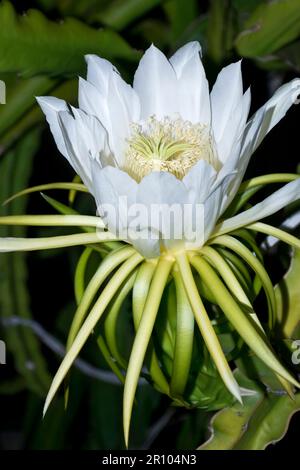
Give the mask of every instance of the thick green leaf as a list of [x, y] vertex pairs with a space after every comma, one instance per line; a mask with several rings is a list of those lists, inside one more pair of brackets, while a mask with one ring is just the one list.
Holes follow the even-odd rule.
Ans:
[[277, 304], [277, 313], [278, 329], [282, 337], [289, 338], [293, 337], [297, 338], [296, 332], [300, 325], [300, 250], [295, 250], [289, 270], [280, 282], [275, 288], [275, 292]]
[[93, 16], [94, 21], [96, 19], [100, 21], [104, 24], [109, 26], [117, 30], [120, 30], [124, 28], [132, 22], [163, 2], [165, 0], [115, 0], [110, 2], [107, 8], [103, 9], [103, 11]]
[[281, 395], [263, 392], [255, 382], [249, 380], [238, 371], [236, 371], [235, 375], [240, 385], [253, 391], [253, 394], [243, 397], [243, 405], [236, 404], [230, 408], [226, 408], [218, 413], [212, 418], [211, 425], [211, 436], [208, 441], [201, 445], [200, 450], [263, 450], [270, 444], [276, 442], [282, 438], [286, 433], [291, 416], [300, 409], [300, 394], [296, 394], [294, 401], [287, 395]]
[[0, 22], [1, 26], [0, 33], [0, 72], [18, 72], [25, 76], [29, 76], [37, 74], [62, 75], [70, 75], [79, 73], [84, 70], [84, 55], [94, 53], [109, 59], [119, 58], [117, 59], [135, 60], [139, 57], [138, 53], [129, 46], [117, 33], [107, 30], [97, 30], [75, 19], [69, 18], [60, 23], [48, 20], [39, 10], [30, 10], [24, 15], [18, 17], [13, 7], [7, 0], [0, 4]]
[[1, 141], [0, 156], [6, 152], [25, 132], [41, 123], [45, 123], [45, 118], [39, 107], [36, 103], [35, 96], [42, 94], [47, 94], [51, 91], [54, 96], [64, 99], [72, 104], [74, 104], [78, 86], [77, 80], [74, 79], [66, 81], [53, 88], [57, 84], [57, 80], [39, 76], [27, 80], [21, 79], [16, 84], [14, 79], [11, 87], [8, 87], [7, 101], [6, 105], [0, 107], [0, 131]]
[[[41, 353], [39, 344], [34, 334], [26, 327], [7, 326], [4, 330], [4, 338], [7, 342], [8, 349], [13, 355], [17, 371], [26, 381], [28, 387], [41, 395], [45, 394], [50, 382], [43, 357]], [[9, 253], [11, 254], [0, 254], [0, 315], [5, 318], [16, 315], [30, 320], [30, 302], [27, 290], [27, 268], [24, 254]], [[29, 134], [1, 161], [0, 172], [0, 195], [2, 200], [10, 194], [27, 184], [31, 169], [32, 159], [39, 144], [39, 131], [35, 130]], [[21, 213], [25, 211], [26, 205], [24, 198], [13, 202], [11, 206], [3, 206], [1, 212], [2, 214]], [[0, 234], [6, 236], [24, 236], [26, 232], [25, 227], [1, 227]]]
[[197, 15], [198, 11], [198, 2], [194, 0], [190, 0], [187, 3], [186, 0], [170, 0], [164, 3], [164, 7], [170, 23], [172, 32], [173, 40], [177, 40], [179, 35], [181, 35]]
[[207, 38], [208, 42], [208, 55], [217, 63], [221, 62], [227, 54], [227, 52], [232, 46], [234, 34], [233, 25], [233, 11], [231, 8], [231, 2], [228, 0], [212, 0], [208, 24]]
[[5, 106], [0, 107], [0, 135], [7, 130], [10, 126], [16, 122], [16, 120], [32, 107], [35, 101], [34, 96], [46, 94], [55, 86], [56, 82], [48, 77], [35, 77], [28, 80], [18, 80], [17, 83], [11, 79], [9, 83], [13, 82], [11, 87], [7, 87], [7, 102]]
[[239, 35], [236, 41], [236, 46], [240, 55], [248, 57], [252, 57], [270, 54], [275, 51], [286, 45], [298, 37], [300, 33], [300, 15], [299, 0], [278, 0], [270, 2], [263, 2], [256, 8], [250, 17], [244, 24], [244, 29]]

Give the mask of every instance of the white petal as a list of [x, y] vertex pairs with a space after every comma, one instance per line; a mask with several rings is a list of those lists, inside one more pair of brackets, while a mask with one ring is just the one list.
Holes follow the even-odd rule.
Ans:
[[233, 63], [222, 69], [218, 76], [211, 93], [212, 119], [212, 124], [215, 138], [217, 142], [221, 139], [228, 120], [242, 98], [243, 94], [243, 86], [241, 70], [241, 61]]
[[242, 160], [248, 162], [250, 157], [260, 144], [268, 132], [281, 120], [292, 105], [295, 104], [300, 93], [300, 79], [295, 79], [290, 82], [282, 86], [277, 90], [269, 101], [257, 111], [248, 123], [244, 135], [242, 153]]
[[92, 166], [93, 180], [95, 196], [99, 213], [103, 219], [110, 231], [122, 239], [131, 243], [141, 254], [147, 258], [159, 257], [160, 249], [159, 237], [148, 226], [137, 227], [138, 208], [136, 204], [136, 199], [138, 183], [134, 180], [126, 173], [116, 168], [110, 167], [101, 168], [97, 161], [93, 161]]
[[171, 56], [170, 61], [176, 73], [177, 78], [180, 78], [184, 74], [186, 66], [188, 66], [191, 60], [194, 60], [199, 57], [200, 58], [202, 54], [200, 43], [197, 41], [193, 41], [186, 44], [179, 49]]
[[79, 108], [86, 112], [88, 114], [96, 116], [107, 131], [107, 132], [111, 133], [112, 130], [107, 100], [106, 96], [101, 93], [93, 84], [79, 77], [79, 83], [78, 98]]
[[299, 199], [300, 199], [300, 178], [287, 184], [261, 202], [255, 205], [251, 208], [235, 216], [224, 221], [218, 228], [218, 233], [223, 233], [235, 230], [241, 227], [246, 226], [271, 215], [278, 211], [290, 203]]
[[114, 152], [115, 157], [120, 168], [124, 163], [125, 151], [127, 144], [127, 140], [130, 135], [130, 123], [139, 121], [140, 115], [140, 104], [138, 96], [131, 86], [126, 83], [117, 73], [113, 72], [109, 84], [109, 88], [107, 100], [107, 104], [109, 112], [111, 125], [110, 142]]
[[175, 70], [177, 78], [176, 91], [176, 95], [179, 106], [178, 111], [182, 118], [190, 121], [194, 123], [200, 123], [210, 124], [211, 115], [210, 110], [209, 85], [205, 73], [200, 56], [201, 50], [200, 44], [195, 41], [187, 44], [181, 48], [170, 58], [170, 62]]
[[122, 230], [128, 226], [128, 207], [135, 203], [136, 197], [137, 183], [126, 173], [116, 168], [109, 166], [102, 168], [95, 159], [92, 163], [92, 174], [94, 193], [97, 205], [97, 209], [110, 231], [120, 237]]
[[39, 96], [41, 97], [36, 97], [37, 101], [45, 115], [56, 144], [60, 152], [68, 159], [68, 154], [66, 149], [64, 140], [58, 120], [58, 113], [61, 111], [68, 111], [68, 106], [66, 102], [60, 99], [50, 96]]
[[192, 203], [194, 201], [198, 203], [204, 202], [209, 195], [212, 189], [214, 182], [216, 178], [217, 174], [216, 170], [208, 163], [204, 160], [200, 160], [200, 161], [196, 163], [182, 180], [185, 185], [189, 191], [189, 199]]
[[204, 220], [203, 239], [203, 243], [207, 240], [213, 231], [218, 220], [222, 212], [224, 204], [226, 203], [227, 198], [228, 188], [236, 175], [233, 173], [227, 173], [222, 180], [216, 179], [208, 196], [204, 202]]
[[221, 139], [217, 144], [217, 150], [219, 159], [224, 163], [226, 163], [238, 148], [240, 150], [242, 142], [242, 135], [245, 127], [249, 112], [251, 98], [250, 89], [248, 89], [235, 109], [231, 114], [229, 118], [225, 127], [223, 135]]
[[107, 131], [109, 138], [109, 145], [113, 152], [118, 165], [122, 168], [124, 161], [124, 154], [130, 132], [130, 123], [139, 121], [140, 114], [140, 105], [138, 97], [133, 88], [124, 81], [114, 67], [106, 61], [95, 56], [88, 56], [88, 81], [80, 80], [79, 85], [79, 106], [88, 113], [97, 116], [100, 121]]
[[91, 174], [91, 159], [95, 158], [100, 159], [101, 153], [107, 153], [107, 137], [106, 132], [97, 119], [93, 116], [89, 116], [79, 109], [72, 108], [73, 114], [68, 111], [62, 111], [58, 113], [58, 119], [67, 152], [66, 157], [76, 172], [87, 186], [89, 190], [93, 193], [92, 179]]
[[171, 116], [178, 111], [176, 92], [176, 75], [174, 70], [170, 63], [162, 52], [152, 45], [145, 53], [140, 62], [135, 74], [133, 86], [140, 99], [141, 105], [141, 119], [146, 119], [154, 114], [159, 120], [167, 116]]
[[184, 205], [188, 203], [188, 191], [183, 182], [179, 180], [173, 175], [167, 172], [153, 172], [144, 177], [138, 186], [137, 197], [137, 203], [142, 205], [145, 210], [145, 217], [142, 222], [144, 227], [150, 227], [154, 233], [161, 234], [161, 243], [168, 248], [175, 247], [183, 243], [185, 232], [185, 224], [190, 223], [184, 217]]
[[93, 54], [85, 55], [85, 57], [87, 64], [87, 80], [91, 83], [106, 97], [108, 93], [108, 85], [110, 76], [113, 70], [118, 73], [116, 68], [107, 60], [99, 57]]
[[241, 151], [233, 152], [232, 156], [226, 161], [225, 165], [230, 172], [233, 168], [237, 168], [237, 176], [232, 186], [230, 196], [228, 199], [227, 205], [224, 209], [228, 206], [234, 197], [238, 189], [246, 171], [250, 158], [255, 150], [260, 144], [267, 133], [281, 120], [292, 105], [297, 103], [297, 99], [300, 92], [300, 79], [295, 79], [290, 82], [280, 87], [268, 102], [257, 111], [247, 124], [245, 130], [242, 140], [242, 146]]
[[218, 77], [211, 93], [212, 119], [212, 125], [219, 158], [224, 164], [230, 155], [235, 144], [241, 136], [243, 130], [248, 116], [250, 105], [250, 89], [243, 96], [243, 87], [241, 69], [241, 62], [237, 62], [222, 69]]
[[[201, 246], [208, 238], [213, 230], [218, 219], [221, 213], [222, 207], [226, 200], [228, 187], [234, 177], [234, 173], [225, 174], [221, 180], [214, 168], [205, 161], [202, 160], [192, 167], [188, 174], [183, 178], [183, 182], [189, 191], [189, 202], [192, 208], [192, 217], [190, 221], [192, 231], [197, 235], [195, 241], [187, 244], [187, 248], [193, 248]], [[202, 211], [199, 207], [202, 206]]]

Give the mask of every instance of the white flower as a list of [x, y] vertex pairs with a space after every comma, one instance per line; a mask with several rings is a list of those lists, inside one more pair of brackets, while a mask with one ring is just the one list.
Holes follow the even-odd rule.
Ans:
[[[247, 122], [250, 105], [250, 90], [243, 92], [241, 62], [231, 64], [221, 71], [210, 93], [200, 56], [201, 50], [198, 42], [190, 42], [180, 49], [168, 60], [156, 47], [151, 46], [142, 57], [134, 78], [133, 87], [125, 83], [114, 66], [105, 60], [93, 55], [86, 56], [88, 67], [87, 80], [79, 79], [79, 109], [71, 108], [64, 101], [51, 97], [39, 97], [38, 101], [46, 116], [58, 148], [74, 168], [95, 198], [99, 209], [108, 203], [117, 208], [118, 221], [108, 210], [106, 220], [109, 230], [114, 233], [130, 224], [130, 217], [125, 217], [119, 200], [126, 197], [129, 205], [140, 204], [147, 208], [154, 204], [159, 208], [175, 204], [181, 207], [203, 205], [204, 213], [200, 230], [203, 244], [213, 232], [217, 222], [234, 197], [240, 185], [250, 158], [267, 133], [280, 121], [297, 98], [300, 91], [300, 80], [296, 79], [281, 87], [267, 103]], [[146, 257], [157, 257], [161, 250], [179, 243], [172, 232], [168, 234], [164, 220], [133, 225], [127, 239]], [[232, 229], [252, 223], [277, 211], [300, 195], [300, 180], [290, 183], [258, 205], [247, 211], [223, 222], [223, 228]], [[186, 237], [186, 228], [196, 226], [196, 211], [192, 210], [179, 229], [184, 247], [190, 247], [192, 243]]]

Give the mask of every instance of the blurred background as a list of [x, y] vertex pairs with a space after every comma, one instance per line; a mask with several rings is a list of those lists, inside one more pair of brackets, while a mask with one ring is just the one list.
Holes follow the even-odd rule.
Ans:
[[[6, 83], [6, 104], [0, 104], [0, 202], [27, 186], [60, 181], [72, 181], [74, 175], [68, 164], [59, 154], [40, 110], [35, 103], [35, 96], [53, 94], [76, 105], [78, 76], [85, 76], [84, 54], [94, 53], [113, 61], [127, 81], [131, 81], [141, 53], [152, 43], [169, 55], [188, 41], [197, 40], [202, 44], [204, 65], [212, 85], [221, 66], [243, 58], [244, 87], [252, 86], [252, 112], [262, 105], [282, 83], [300, 75], [300, 0], [261, 1], [257, 0], [38, 0], [34, 1], [0, 1], [0, 79]], [[65, 412], [62, 397], [55, 400], [45, 419], [41, 420], [43, 401], [53, 375], [58, 366], [75, 306], [73, 284], [74, 269], [81, 252], [80, 248], [29, 254], [4, 254], [0, 256], [0, 339], [7, 343], [6, 365], [0, 365], [0, 449], [124, 449], [121, 418], [122, 389], [108, 371], [95, 344], [91, 340], [82, 353], [82, 361], [72, 370], [71, 397], [68, 408]], [[186, 411], [169, 407], [169, 400], [157, 393], [148, 385], [142, 384], [138, 393], [132, 428], [131, 448], [155, 448], [193, 449], [205, 440], [210, 413], [200, 410]], [[299, 159], [299, 107], [295, 107], [264, 142], [250, 164], [248, 176], [277, 172], [296, 172]], [[42, 194], [36, 193], [0, 207], [1, 215], [28, 213], [55, 213]], [[51, 236], [53, 229], [0, 228], [0, 236]], [[294, 416], [287, 436], [275, 447], [281, 449], [293, 446], [299, 433], [300, 420]], [[79, 210], [92, 214], [94, 210], [92, 199], [78, 200]], [[274, 282], [283, 274], [273, 258], [272, 262]], [[67, 204], [67, 195], [53, 191], [50, 196]]]

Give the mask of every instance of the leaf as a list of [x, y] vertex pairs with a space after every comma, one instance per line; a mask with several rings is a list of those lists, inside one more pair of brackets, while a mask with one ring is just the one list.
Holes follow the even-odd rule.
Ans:
[[81, 72], [85, 69], [83, 56], [88, 53], [100, 55], [108, 59], [118, 58], [133, 61], [138, 59], [139, 53], [130, 47], [117, 33], [107, 30], [97, 30], [75, 19], [69, 18], [60, 23], [48, 20], [40, 11], [32, 9], [22, 16], [17, 15], [12, 5], [7, 1], [3, 1], [0, 5], [0, 22], [1, 26], [0, 35], [0, 72], [17, 72], [26, 77], [37, 74], [62, 75], [73, 75]]
[[[50, 380], [38, 341], [29, 328], [8, 326], [4, 329], [5, 339], [9, 350], [13, 355], [17, 371], [26, 381], [28, 387], [40, 395], [44, 395], [49, 385]], [[27, 268], [24, 254], [0, 254], [0, 315], [5, 319], [13, 315], [17, 315], [30, 320], [30, 303], [27, 288]], [[15, 149], [5, 156], [0, 165], [0, 195], [2, 200], [10, 194], [27, 184], [31, 169], [32, 159], [38, 147], [40, 132], [35, 130], [26, 136], [23, 140], [19, 142]], [[13, 202], [9, 208], [2, 207], [1, 214], [24, 212], [26, 207], [25, 200], [19, 200]], [[1, 227], [0, 231], [1, 235], [10, 236], [24, 236], [27, 230], [22, 227]]]
[[164, 3], [164, 9], [168, 17], [171, 27], [173, 38], [173, 40], [177, 40], [178, 36], [181, 35], [197, 15], [198, 9], [197, 1], [193, 0], [189, 0], [189, 3], [184, 0], [170, 0]]
[[277, 53], [278, 60], [283, 62], [283, 66], [293, 69], [299, 73], [300, 71], [300, 42], [299, 40], [295, 42], [291, 44], [290, 44], [282, 49], [280, 49]]
[[117, 30], [121, 30], [127, 26], [135, 20], [163, 2], [163, 0], [115, 0], [110, 2], [109, 1], [109, 6], [101, 12], [93, 15], [93, 19], [99, 20], [104, 24], [109, 26]]
[[254, 11], [250, 17], [244, 24], [244, 29], [237, 38], [236, 45], [239, 54], [246, 57], [252, 57], [270, 54], [291, 42], [299, 36], [300, 32], [300, 15], [299, 0], [276, 0], [278, 1], [266, 2], [259, 5]]
[[234, 34], [233, 31], [233, 12], [229, 0], [213, 0], [211, 3], [208, 25], [207, 39], [208, 41], [208, 54], [216, 63], [220, 63], [232, 46]]
[[56, 85], [56, 81], [47, 77], [34, 77], [27, 80], [19, 79], [18, 81], [10, 79], [8, 83], [12, 86], [7, 86], [7, 102], [5, 106], [0, 107], [0, 135], [7, 131], [12, 124], [13, 124], [26, 112], [35, 104], [35, 100], [34, 96], [48, 94], [51, 89]]
[[68, 80], [52, 89], [58, 82], [47, 77], [35, 77], [27, 80], [21, 79], [17, 82], [13, 81], [8, 87], [7, 96], [7, 102], [5, 106], [0, 107], [0, 127], [1, 141], [0, 156], [6, 152], [25, 132], [43, 122], [45, 122], [43, 114], [40, 109], [36, 104], [35, 96], [51, 92], [57, 97], [62, 98], [71, 103], [74, 103], [74, 99], [77, 94], [78, 85], [76, 80]]
[[280, 395], [273, 393], [264, 393], [255, 382], [249, 380], [238, 371], [234, 373], [241, 387], [252, 390], [255, 393], [243, 397], [243, 405], [236, 404], [230, 408], [225, 409], [216, 414], [212, 419], [211, 424], [211, 436], [205, 443], [200, 446], [199, 450], [263, 450], [270, 444], [278, 441], [285, 435], [292, 415], [300, 409], [300, 393], [296, 395], [294, 400], [290, 399], [287, 395]]
[[300, 325], [300, 250], [294, 250], [294, 253], [289, 270], [284, 277], [275, 288], [275, 293], [277, 305], [277, 317], [278, 325], [277, 327], [281, 335], [286, 338], [297, 337], [295, 334]]

